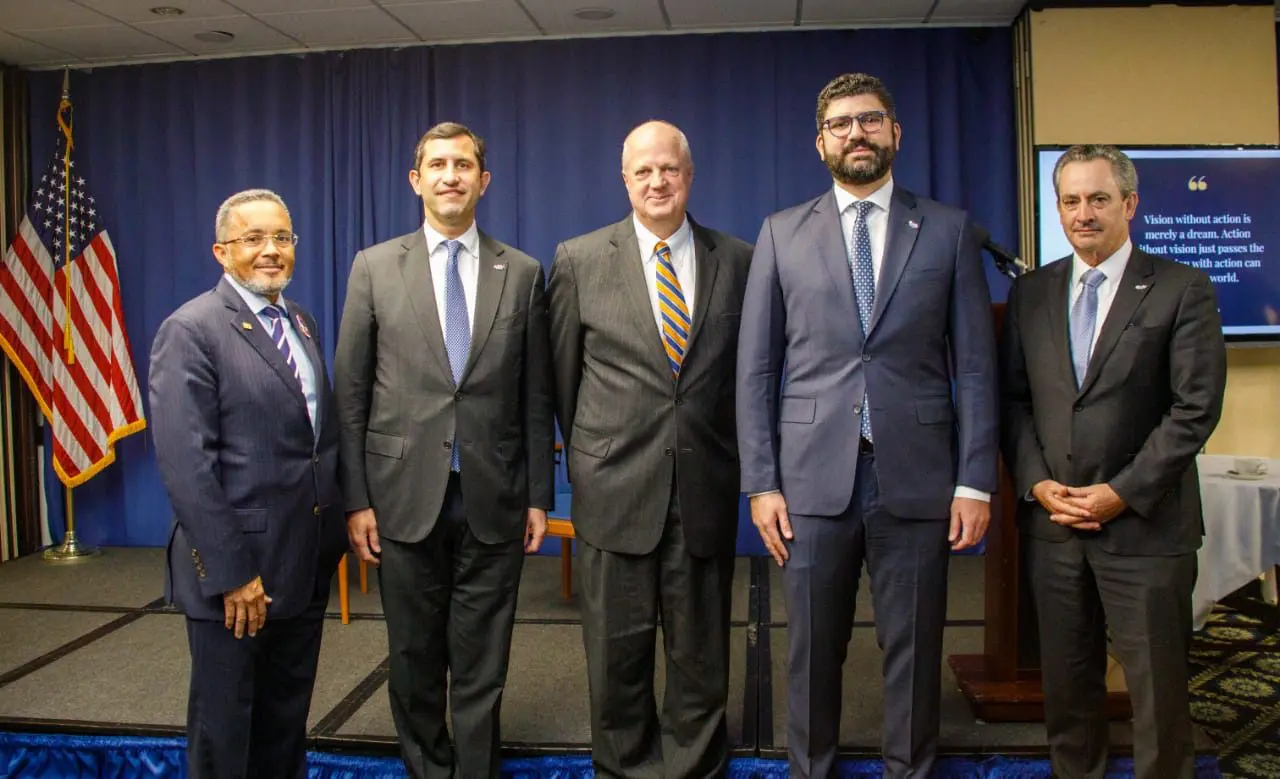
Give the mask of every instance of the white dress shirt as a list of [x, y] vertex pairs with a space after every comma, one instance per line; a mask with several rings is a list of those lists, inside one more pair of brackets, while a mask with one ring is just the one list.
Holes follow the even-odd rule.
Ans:
[[[293, 317], [296, 313], [288, 310], [283, 297], [279, 297], [274, 305], [284, 311], [285, 315], [281, 318], [283, 329], [291, 354], [297, 367], [307, 411], [313, 428], [313, 434], [317, 429], [317, 392], [314, 368], [299, 334], [296, 329]], [[271, 303], [267, 298], [249, 290], [230, 274], [223, 275], [255, 314], [269, 336], [273, 329], [273, 318], [265, 316], [263, 312]]]
[[[1132, 251], [1132, 242], [1128, 239], [1116, 252], [1095, 267], [1106, 277], [1097, 287], [1098, 305], [1094, 330], [1089, 349], [1090, 357], [1114, 299]], [[1091, 267], [1077, 254], [1073, 252], [1070, 290], [1069, 294], [1068, 311], [1073, 307], [1085, 288], [1080, 279]]]
[[[864, 199], [873, 203], [874, 207], [865, 215], [871, 245], [873, 274], [878, 296], [880, 289], [879, 284], [887, 240], [889, 214], [894, 186], [892, 176], [882, 186]], [[846, 257], [852, 257], [853, 232], [857, 211], [853, 206], [859, 199], [838, 185], [833, 187], [840, 216], [841, 227], [846, 249]], [[956, 485], [954, 496], [970, 498], [990, 502], [990, 494], [968, 487]]]
[[[470, 331], [474, 336], [474, 320], [479, 268], [479, 244], [478, 229], [474, 220], [465, 233], [458, 238], [462, 245], [458, 258], [458, 269], [465, 297]], [[429, 253], [430, 268], [442, 337], [447, 339], [446, 297], [448, 250], [444, 243], [448, 239], [433, 229], [430, 224], [424, 222], [424, 233]]]
[[[696, 285], [695, 255], [690, 224], [686, 216], [680, 227], [665, 241], [671, 252], [671, 259], [691, 320], [693, 316]], [[656, 245], [662, 240], [645, 228], [633, 214], [633, 220], [651, 304], [659, 334], [662, 337], [662, 319], [657, 289], [657, 262]]]

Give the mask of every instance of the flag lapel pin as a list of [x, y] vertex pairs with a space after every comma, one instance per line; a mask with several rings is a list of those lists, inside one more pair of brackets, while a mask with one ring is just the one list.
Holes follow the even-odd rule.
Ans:
[[301, 332], [303, 336], [310, 340], [311, 336], [309, 331], [300, 313], [295, 313], [295, 319], [297, 323], [299, 331]]

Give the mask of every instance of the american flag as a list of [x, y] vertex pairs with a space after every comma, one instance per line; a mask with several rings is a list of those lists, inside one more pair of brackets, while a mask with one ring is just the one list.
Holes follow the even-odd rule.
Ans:
[[115, 460], [114, 442], [147, 426], [123, 319], [115, 252], [96, 205], [70, 155], [71, 141], [70, 125], [62, 113], [71, 107], [65, 99], [57, 116], [63, 132], [49, 167], [35, 184], [31, 205], [0, 267], [0, 346], [19, 370], [52, 428], [54, 470], [68, 488], [81, 485]]

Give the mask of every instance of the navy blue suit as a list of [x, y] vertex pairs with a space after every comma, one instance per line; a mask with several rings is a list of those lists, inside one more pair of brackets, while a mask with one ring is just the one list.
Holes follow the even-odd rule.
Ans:
[[[998, 403], [994, 337], [989, 294], [974, 232], [966, 213], [894, 186], [889, 207], [885, 247], [866, 333], [862, 327], [837, 201], [833, 191], [768, 217], [757, 241], [746, 288], [737, 367], [737, 424], [744, 493], [782, 492], [794, 532], [784, 576], [789, 623], [788, 738], [792, 777], [834, 776], [841, 710], [842, 669], [851, 635], [860, 570], [865, 559], [870, 577], [878, 642], [884, 651], [884, 753], [886, 778], [928, 776], [933, 766], [938, 742], [942, 642], [945, 619], [950, 506], [958, 486], [989, 493], [996, 491]], [[864, 399], [868, 402], [875, 442], [859, 440]]]
[[[192, 664], [188, 727], [191, 776], [300, 776], [304, 768], [305, 725], [318, 657], [323, 614], [333, 571], [347, 545], [337, 477], [338, 433], [333, 400], [314, 321], [293, 302], [282, 300], [315, 374], [316, 420], [314, 428], [298, 380], [261, 322], [225, 277], [213, 290], [186, 303], [163, 322], [152, 345], [150, 372], [151, 424], [159, 468], [175, 513], [168, 549], [166, 596], [187, 615]], [[270, 599], [266, 624], [256, 637], [238, 639], [224, 625], [223, 594], [246, 584], [259, 576]]]

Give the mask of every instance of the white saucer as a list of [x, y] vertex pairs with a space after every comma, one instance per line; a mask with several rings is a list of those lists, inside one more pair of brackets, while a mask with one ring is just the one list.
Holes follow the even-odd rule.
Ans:
[[1267, 477], [1267, 473], [1253, 474], [1245, 474], [1238, 472], [1233, 469], [1228, 469], [1225, 474], [1230, 478], [1241, 480], [1261, 480]]

